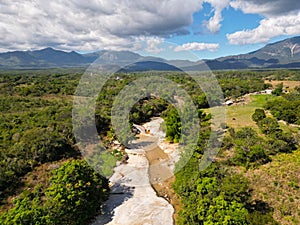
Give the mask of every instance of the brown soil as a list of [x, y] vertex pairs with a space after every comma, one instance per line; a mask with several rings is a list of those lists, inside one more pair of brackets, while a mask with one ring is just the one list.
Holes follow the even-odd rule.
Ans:
[[174, 215], [173, 216], [174, 221], [176, 221], [177, 217], [182, 205], [179, 197], [172, 188], [172, 184], [175, 180], [175, 175], [171, 174], [169, 169], [164, 165], [163, 164], [164, 161], [168, 159], [168, 155], [158, 146], [150, 150], [146, 151], [146, 158], [148, 159], [149, 163], [149, 175], [151, 184], [154, 189], [159, 197], [163, 197], [164, 198], [174, 207], [175, 211]]
[[295, 87], [300, 85], [300, 81], [296, 81], [280, 80], [274, 80], [270, 81], [266, 80], [265, 83], [270, 84], [271, 84], [273, 88], [277, 87], [275, 86], [281, 83], [283, 83], [283, 86], [284, 90], [291, 90], [295, 88]]
[[146, 153], [146, 157], [148, 160], [151, 166], [152, 165], [158, 163], [162, 160], [167, 159], [168, 157], [168, 155], [162, 151], [160, 147], [157, 146], [157, 147], [151, 150], [147, 150]]
[[178, 212], [181, 210], [182, 206], [181, 200], [180, 198], [171, 187], [172, 183], [175, 181], [175, 177], [174, 176], [160, 183], [153, 184], [152, 186], [156, 192], [159, 197], [162, 197], [166, 199], [174, 208], [175, 212], [173, 216], [174, 221], [174, 225], [177, 219], [178, 215]]

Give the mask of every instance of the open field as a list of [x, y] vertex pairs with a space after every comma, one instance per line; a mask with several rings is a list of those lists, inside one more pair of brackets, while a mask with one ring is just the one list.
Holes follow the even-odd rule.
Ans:
[[228, 126], [234, 128], [241, 128], [247, 126], [253, 127], [253, 128], [258, 130], [256, 123], [252, 120], [252, 116], [255, 111], [255, 109], [259, 108], [263, 108], [264, 104], [269, 100], [275, 97], [271, 95], [251, 95], [247, 97], [250, 99], [243, 104], [228, 106], [226, 108], [227, 115], [226, 113], [226, 121]]
[[274, 218], [281, 224], [300, 224], [300, 176], [299, 178], [300, 170], [300, 148], [296, 151], [288, 154], [282, 154], [272, 157], [272, 162], [253, 170], [249, 170], [246, 175], [250, 182], [250, 186], [253, 190], [252, 198], [264, 201], [274, 208]]
[[286, 90], [291, 90], [295, 88], [296, 86], [300, 86], [300, 81], [291, 81], [283, 80], [281, 81], [275, 80], [273, 81], [265, 81], [266, 84], [271, 84], [274, 89], [275, 87], [275, 86], [281, 83], [283, 83], [283, 89]]
[[[245, 96], [245, 102], [229, 106], [226, 106], [226, 122], [227, 126], [234, 128], [239, 129], [246, 126], [249, 126], [253, 128], [258, 131], [258, 128], [256, 124], [252, 119], [252, 115], [257, 108], [263, 108], [264, 104], [269, 100], [275, 98], [275, 97], [271, 95], [259, 94], [257, 95], [249, 95]], [[210, 112], [209, 108], [204, 112]]]
[[[275, 156], [272, 156], [272, 162], [268, 163], [257, 168], [248, 170], [245, 175], [249, 181], [250, 188], [252, 191], [252, 199], [260, 200], [267, 203], [270, 207], [274, 209], [273, 218], [281, 224], [285, 225], [300, 224], [300, 175], [300, 148], [298, 150], [292, 153], [281, 153]], [[228, 106], [226, 108], [226, 119], [228, 127], [239, 129], [246, 126], [249, 126], [260, 132], [258, 127], [251, 117], [256, 108], [262, 108], [267, 101], [277, 97], [270, 95], [247, 95], [245, 103]], [[298, 133], [300, 128], [290, 125], [283, 121], [279, 121], [280, 128], [287, 132]]]
[[[252, 120], [252, 116], [255, 111], [255, 109], [262, 108], [267, 101], [277, 97], [270, 95], [250, 95], [247, 103], [229, 106], [226, 107], [226, 122], [227, 126], [237, 129], [239, 129], [246, 126], [251, 127], [257, 131], [260, 132], [258, 127], [256, 123]], [[297, 133], [298, 129], [296, 126], [288, 125], [286, 122], [282, 121], [278, 121], [281, 129], [287, 132]], [[269, 112], [268, 116], [273, 117]]]

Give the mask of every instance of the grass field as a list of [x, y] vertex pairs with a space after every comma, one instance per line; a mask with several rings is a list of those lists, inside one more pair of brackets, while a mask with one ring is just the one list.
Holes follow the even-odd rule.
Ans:
[[273, 80], [275, 81], [265, 81], [266, 84], [270, 84], [274, 87], [272, 88], [275, 88], [275, 86], [281, 83], [283, 83], [283, 89], [286, 90], [291, 90], [295, 88], [296, 86], [300, 86], [300, 81], [287, 81], [285, 80], [281, 81], [277, 81]]
[[226, 117], [227, 115], [226, 121], [228, 126], [233, 128], [237, 128], [238, 129], [247, 126], [253, 127], [253, 128], [258, 130], [256, 123], [252, 120], [252, 116], [255, 111], [255, 109], [259, 108], [263, 108], [264, 104], [269, 100], [270, 100], [275, 97], [271, 95], [248, 95], [245, 103], [236, 105], [228, 106], [226, 108]]
[[253, 199], [258, 199], [266, 202], [274, 209], [274, 218], [281, 224], [288, 225], [292, 224], [296, 225], [300, 224], [300, 176], [299, 178], [300, 170], [300, 149], [292, 153], [286, 154], [280, 154], [273, 157], [271, 162], [256, 169], [247, 171], [246, 176], [250, 182], [250, 187], [253, 191]]
[[[226, 125], [235, 129], [239, 129], [248, 126], [248, 127], [252, 127], [254, 129], [259, 133], [260, 133], [259, 129], [256, 123], [252, 120], [252, 116], [255, 111], [255, 109], [261, 108], [265, 105], [267, 101], [274, 99], [277, 96], [262, 94], [260, 94], [256, 95], [249, 95], [245, 96], [246, 100], [245, 102], [230, 106], [226, 106]], [[300, 132], [298, 127], [289, 125], [283, 121], [278, 121], [281, 129], [285, 132], [289, 132], [294, 133]], [[210, 113], [210, 109], [205, 109], [204, 111], [208, 113]], [[272, 117], [271, 113], [266, 115]]]
[[[250, 182], [250, 187], [253, 191], [253, 199], [258, 199], [264, 201], [269, 204], [269, 206], [275, 209], [273, 217], [281, 224], [288, 225], [300, 224], [300, 149], [290, 154], [282, 154], [272, 157], [272, 162], [271, 162], [256, 169], [252, 169], [246, 172], [246, 176]], [[258, 131], [260, 130], [252, 119], [252, 115], [257, 108], [263, 108], [264, 104], [269, 100], [276, 98], [275, 96], [269, 95], [249, 95], [247, 101], [243, 104], [228, 106], [226, 108], [227, 117], [226, 120], [229, 127], [237, 128], [238, 129], [247, 126], [251, 127]], [[283, 122], [279, 122], [281, 129], [291, 132], [299, 132], [299, 128], [290, 126]]]
[[[249, 181], [250, 188], [252, 191], [252, 200], [261, 200], [267, 203], [270, 207], [274, 209], [273, 216], [275, 220], [284, 225], [296, 225], [300, 224], [300, 148], [298, 150], [288, 154], [282, 153], [272, 157], [272, 161], [257, 168], [253, 168], [242, 172]], [[249, 126], [261, 133], [257, 125], [252, 119], [252, 116], [256, 108], [263, 108], [267, 101], [271, 100], [278, 97], [271, 95], [265, 95], [261, 94], [257, 95], [245, 95], [245, 102], [226, 107], [226, 120], [227, 126], [237, 129], [247, 126]], [[279, 121], [280, 127], [286, 132], [296, 133], [300, 131], [298, 127], [291, 126], [282, 121]], [[269, 113], [268, 116], [272, 116]]]
[[[257, 108], [263, 108], [264, 104], [269, 100], [270, 100], [276, 97], [269, 95], [260, 94], [258, 95], [248, 95], [244, 98], [247, 100], [243, 103], [235, 104], [237, 105], [226, 106], [226, 122], [227, 126], [238, 129], [247, 126], [249, 126], [253, 128], [258, 131], [258, 128], [256, 124], [252, 119], [252, 115]], [[204, 111], [208, 113], [211, 111], [208, 109]]]

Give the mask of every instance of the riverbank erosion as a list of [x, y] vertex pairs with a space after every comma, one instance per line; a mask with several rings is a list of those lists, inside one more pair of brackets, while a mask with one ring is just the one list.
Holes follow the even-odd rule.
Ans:
[[[159, 129], [160, 125], [163, 121], [161, 118], [156, 118], [150, 122], [143, 125], [148, 134], [141, 134], [137, 140], [132, 144], [131, 148], [125, 150], [128, 155], [128, 159], [126, 164], [121, 164], [114, 169], [114, 173], [109, 180], [111, 185], [111, 194], [109, 200], [104, 204], [102, 209], [103, 215], [99, 216], [93, 225], [101, 225], [105, 224], [112, 225], [142, 225], [146, 224], [161, 225], [171, 225], [174, 223], [173, 219], [174, 209], [170, 203], [165, 199], [168, 199], [167, 195], [163, 197], [158, 197], [156, 191], [161, 195], [162, 189], [165, 189], [166, 181], [173, 179], [173, 172], [175, 163], [178, 159], [178, 155], [177, 150], [166, 145], [163, 141], [164, 137], [164, 133]], [[164, 148], [163, 150], [160, 146]]]

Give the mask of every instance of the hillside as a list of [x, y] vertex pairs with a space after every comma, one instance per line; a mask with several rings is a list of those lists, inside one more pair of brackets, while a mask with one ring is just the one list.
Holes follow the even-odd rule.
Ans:
[[235, 63], [239, 62], [242, 63], [248, 67], [286, 67], [284, 68], [293, 67], [300, 67], [300, 37], [295, 37], [288, 39], [282, 41], [266, 45], [266, 46], [256, 51], [246, 54], [224, 57], [217, 60], [224, 63]]
[[[86, 54], [80, 54], [76, 52], [67, 52], [48, 48], [32, 51], [19, 51], [0, 53], [0, 69], [41, 68], [68, 67], [85, 67], [97, 60], [97, 63], [104, 65], [116, 65], [120, 68], [124, 66], [130, 65], [130, 71], [151, 70], [161, 70], [160, 68], [172, 70], [179, 70], [197, 71], [207, 69], [206, 65], [213, 70], [236, 69], [267, 68], [300, 68], [300, 37], [294, 37], [270, 44], [256, 51], [245, 54], [223, 57], [211, 60], [201, 60], [196, 62], [192, 62], [187, 60], [168, 60], [156, 57], [142, 56], [136, 53], [128, 51], [108, 51], [104, 50]], [[147, 62], [142, 65], [138, 64], [140, 62]]]

